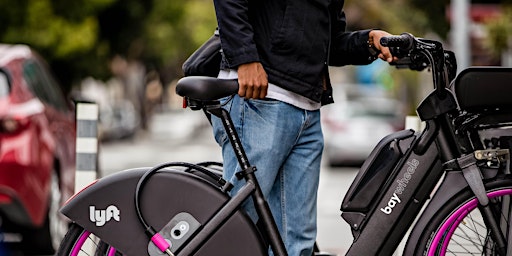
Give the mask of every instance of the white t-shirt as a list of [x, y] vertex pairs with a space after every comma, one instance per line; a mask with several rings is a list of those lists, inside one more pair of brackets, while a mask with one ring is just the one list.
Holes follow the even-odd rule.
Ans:
[[[311, 111], [320, 109], [321, 103], [311, 100], [303, 96], [287, 90], [280, 87], [274, 84], [270, 83], [269, 82], [266, 98], [278, 100], [292, 105], [302, 109]], [[219, 73], [218, 78], [223, 79], [234, 79], [238, 78], [238, 74], [236, 70], [221, 70]]]

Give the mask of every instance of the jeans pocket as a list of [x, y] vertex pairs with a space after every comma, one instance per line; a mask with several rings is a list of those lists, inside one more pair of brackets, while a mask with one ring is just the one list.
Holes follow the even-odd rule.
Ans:
[[[221, 119], [213, 116], [212, 121], [213, 134], [216, 141], [221, 147], [225, 145], [225, 144], [228, 140], [228, 138], [227, 134], [225, 130]], [[233, 103], [232, 97], [228, 97], [221, 99], [221, 105], [222, 103], [224, 110], [225, 108], [229, 112], [231, 108]]]
[[269, 98], [265, 98], [261, 99], [251, 99], [249, 100], [251, 104], [256, 105], [273, 105], [281, 103], [281, 101], [275, 99]]
[[228, 138], [223, 126], [221, 120], [217, 118], [214, 119], [216, 120], [212, 120], [214, 137], [216, 141], [221, 147], [226, 143]]

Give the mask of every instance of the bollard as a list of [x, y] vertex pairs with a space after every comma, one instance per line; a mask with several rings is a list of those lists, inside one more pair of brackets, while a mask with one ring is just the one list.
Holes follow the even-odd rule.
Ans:
[[76, 112], [76, 117], [77, 121], [76, 126], [76, 161], [75, 184], [75, 193], [79, 191], [95, 180], [97, 179], [98, 151], [98, 105], [93, 103], [77, 103]]

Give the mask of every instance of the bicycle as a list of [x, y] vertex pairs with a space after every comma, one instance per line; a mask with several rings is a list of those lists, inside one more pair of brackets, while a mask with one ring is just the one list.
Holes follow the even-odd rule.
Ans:
[[[496, 67], [470, 67], [456, 76], [456, 61], [453, 53], [443, 49], [441, 42], [419, 38], [405, 34], [383, 38], [381, 44], [390, 46], [399, 60], [392, 64], [397, 67], [418, 70], [431, 69], [434, 89], [418, 106], [417, 114], [426, 125], [422, 131], [404, 130], [388, 135], [380, 141], [364, 163], [344, 198], [341, 207], [342, 217], [351, 227], [354, 240], [346, 255], [392, 255], [409, 230], [403, 255], [511, 255], [512, 245], [510, 218], [512, 214], [512, 181], [509, 152], [512, 145], [512, 100], [507, 97], [511, 94], [512, 69]], [[75, 195], [60, 211], [73, 222], [56, 255], [80, 255], [80, 249], [86, 249], [98, 255], [266, 255], [269, 245], [275, 255], [288, 255], [254, 174], [255, 167], [251, 166], [227, 112], [220, 103], [219, 99], [235, 94], [238, 89], [237, 80], [222, 80], [206, 77], [185, 77], [178, 82], [177, 93], [186, 99], [187, 106], [193, 110], [204, 110], [222, 120], [243, 171], [237, 174], [248, 182], [237, 194], [231, 197], [227, 195], [232, 185], [221, 178], [222, 167], [211, 163], [166, 163], [150, 169], [142, 168], [123, 171], [100, 179]], [[260, 225], [254, 225], [239, 207], [250, 195], [253, 199], [261, 220]]]

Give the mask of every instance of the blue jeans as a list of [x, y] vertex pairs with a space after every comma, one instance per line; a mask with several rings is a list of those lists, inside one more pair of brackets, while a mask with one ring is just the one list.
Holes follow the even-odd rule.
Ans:
[[[320, 111], [306, 111], [276, 100], [246, 100], [236, 96], [224, 106], [229, 112], [251, 165], [257, 167], [256, 176], [273, 214], [289, 255], [294, 256], [300, 255], [311, 256], [316, 238], [317, 202], [317, 192], [319, 180], [320, 165], [323, 147], [323, 137], [320, 122]], [[237, 192], [246, 181], [236, 179], [235, 174], [241, 170], [220, 120], [212, 117], [215, 138], [222, 147], [224, 166], [224, 178], [234, 185], [232, 193]], [[252, 200], [248, 200], [243, 207], [255, 223], [258, 219]]]

